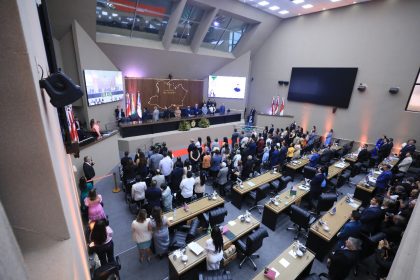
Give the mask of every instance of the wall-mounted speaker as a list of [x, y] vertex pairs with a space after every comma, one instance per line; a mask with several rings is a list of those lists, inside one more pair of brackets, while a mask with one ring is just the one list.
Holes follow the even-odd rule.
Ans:
[[393, 94], [397, 94], [399, 91], [399, 87], [392, 87], [389, 89], [389, 93]]
[[361, 82], [357, 88], [358, 91], [360, 92], [364, 92], [366, 90], [367, 86], [366, 84], [362, 83]]
[[64, 73], [58, 72], [52, 74], [45, 79], [41, 79], [39, 82], [41, 88], [45, 89], [50, 98], [51, 104], [57, 108], [66, 106], [74, 102], [84, 95], [79, 85], [77, 85], [67, 76]]

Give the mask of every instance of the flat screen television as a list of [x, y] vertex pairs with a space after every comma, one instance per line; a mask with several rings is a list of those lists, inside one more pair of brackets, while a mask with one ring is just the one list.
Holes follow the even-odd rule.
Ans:
[[304, 102], [342, 108], [348, 108], [350, 101], [357, 73], [358, 68], [298, 68], [294, 67], [292, 70], [288, 95], [287, 99], [291, 101]]
[[91, 70], [84, 70], [85, 83], [86, 87], [86, 93], [89, 106], [93, 106], [117, 101], [124, 99], [124, 83], [123, 79], [122, 72], [118, 71]]
[[244, 99], [245, 95], [246, 81], [246, 77], [221, 76], [211, 75], [213, 76], [209, 76], [209, 80], [208, 95], [209, 98], [229, 98]]
[[420, 112], [420, 69], [417, 75], [417, 78], [413, 86], [411, 94], [406, 106], [406, 110], [408, 111], [415, 112]]

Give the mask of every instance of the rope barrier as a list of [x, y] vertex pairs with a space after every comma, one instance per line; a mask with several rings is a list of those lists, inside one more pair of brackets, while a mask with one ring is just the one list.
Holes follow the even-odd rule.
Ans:
[[121, 190], [118, 185], [117, 177], [115, 172], [111, 173], [113, 174], [107, 174], [103, 176], [97, 177], [95, 177], [91, 179], [86, 181], [87, 182], [91, 182], [101, 180], [101, 179], [113, 176], [114, 180], [114, 188], [112, 190], [113, 193], [117, 193], [121, 191]]

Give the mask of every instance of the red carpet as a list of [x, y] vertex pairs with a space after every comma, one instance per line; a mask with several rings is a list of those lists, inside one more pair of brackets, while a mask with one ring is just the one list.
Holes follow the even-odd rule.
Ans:
[[[174, 158], [179, 157], [181, 157], [185, 155], [189, 155], [188, 154], [187, 148], [183, 148], [185, 149], [181, 149], [173, 151], [173, 156]], [[231, 139], [228, 139], [228, 142], [230, 146], [231, 144]], [[219, 141], [219, 145], [222, 145], [222, 141]]]

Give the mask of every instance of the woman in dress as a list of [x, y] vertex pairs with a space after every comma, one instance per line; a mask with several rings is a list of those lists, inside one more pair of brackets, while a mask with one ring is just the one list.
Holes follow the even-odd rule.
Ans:
[[88, 209], [88, 216], [90, 221], [96, 221], [102, 219], [106, 219], [106, 215], [104, 211], [101, 202], [102, 204], [102, 197], [101, 195], [96, 193], [96, 189], [93, 189], [89, 191], [88, 197], [86, 197], [84, 201], [86, 207], [87, 205]]
[[91, 132], [92, 132], [96, 135], [97, 139], [100, 139], [102, 136], [100, 132], [100, 130], [99, 121], [95, 121], [95, 119], [91, 119], [90, 122]]
[[207, 253], [206, 260], [207, 266], [207, 270], [218, 270], [220, 267], [220, 263], [223, 258], [223, 238], [219, 226], [214, 226], [211, 232], [211, 239], [206, 240], [206, 247]]
[[108, 226], [108, 222], [104, 219], [100, 219], [102, 220], [98, 220], [94, 223], [92, 231], [90, 235], [90, 242], [89, 247], [97, 254], [102, 266], [108, 263], [115, 262], [114, 257], [114, 245], [112, 239], [113, 230]]
[[149, 229], [150, 218], [147, 218], [147, 211], [144, 209], [140, 209], [137, 218], [133, 221], [131, 226], [132, 232], [132, 237], [133, 241], [137, 244], [137, 247], [139, 251], [139, 262], [143, 262], [147, 254], [147, 261], [150, 262], [152, 253], [150, 247], [151, 245], [152, 233]]
[[154, 207], [152, 211], [152, 218], [149, 224], [149, 229], [153, 231], [153, 239], [155, 251], [158, 256], [162, 259], [163, 255], [167, 253], [169, 245], [169, 235], [167, 219], [162, 215], [162, 211], [160, 207]]

